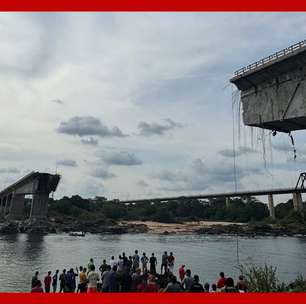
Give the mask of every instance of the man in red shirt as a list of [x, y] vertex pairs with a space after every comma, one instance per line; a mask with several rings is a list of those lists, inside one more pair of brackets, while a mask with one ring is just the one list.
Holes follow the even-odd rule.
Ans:
[[181, 265], [181, 267], [179, 269], [179, 275], [181, 282], [182, 282], [185, 276], [185, 265]]
[[219, 276], [220, 274], [220, 276], [217, 282], [217, 288], [220, 289], [224, 288], [225, 286], [226, 279], [224, 273], [225, 272], [220, 272]]
[[48, 271], [48, 274], [45, 276], [44, 281], [45, 288], [45, 292], [48, 293], [50, 292], [50, 288], [52, 279], [51, 275], [51, 271]]

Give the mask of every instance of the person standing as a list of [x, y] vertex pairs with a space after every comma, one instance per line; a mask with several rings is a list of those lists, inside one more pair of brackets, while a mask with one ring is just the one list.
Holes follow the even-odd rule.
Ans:
[[174, 272], [174, 264], [175, 258], [172, 251], [171, 253], [170, 251], [170, 255], [168, 257], [168, 262], [169, 272], [172, 273]]
[[104, 259], [102, 264], [101, 265], [99, 269], [101, 273], [102, 275], [104, 271], [106, 271], [108, 265], [107, 264], [105, 259]]
[[60, 292], [65, 292], [66, 290], [66, 269], [63, 269], [63, 271], [60, 276], [59, 278], [60, 284], [60, 288], [59, 292], [62, 293]]
[[[202, 284], [199, 283], [199, 277], [198, 275], [194, 275], [194, 278], [193, 283], [190, 288], [190, 292], [204, 292], [204, 288], [203, 288]], [[208, 288], [209, 290], [209, 287]]]
[[42, 284], [40, 280], [37, 280], [35, 283], [35, 284], [31, 290], [31, 293], [43, 293], [43, 291]]
[[94, 262], [93, 258], [90, 258], [90, 260], [88, 264], [88, 271], [87, 269], [88, 273], [89, 273], [95, 265], [94, 266]]
[[109, 287], [109, 291], [112, 292], [117, 292], [119, 289], [118, 279], [117, 266], [115, 266], [111, 269], [110, 273], [109, 282], [110, 283]]
[[133, 260], [133, 268], [134, 272], [139, 268], [139, 264], [140, 258], [138, 254], [138, 250], [135, 250], [135, 253], [132, 258]]
[[182, 282], [185, 276], [185, 265], [181, 265], [181, 267], [179, 269], [179, 273], [180, 281]]
[[38, 286], [36, 284], [39, 279], [38, 278], [39, 273], [40, 272], [36, 271], [34, 276], [32, 277], [31, 284], [31, 288], [35, 288], [33, 287]]
[[187, 269], [185, 275], [185, 277], [182, 282], [182, 285], [185, 290], [186, 291], [190, 291], [191, 286], [193, 283], [193, 278], [191, 276], [191, 270], [189, 269]]
[[114, 257], [115, 256], [112, 256], [110, 261], [110, 265], [111, 269], [115, 266], [117, 266], [117, 262]]
[[45, 292], [48, 293], [50, 293], [50, 288], [52, 279], [51, 276], [51, 271], [48, 271], [48, 272], [44, 279]]
[[154, 274], [156, 274], [156, 270], [157, 260], [155, 256], [154, 257], [154, 253], [152, 253], [152, 254], [149, 261], [150, 265], [150, 274], [156, 275]]
[[102, 292], [109, 292], [110, 288], [111, 280], [111, 267], [108, 265], [106, 269], [102, 274], [101, 278], [102, 284]]
[[87, 269], [84, 267], [85, 268], [80, 268], [79, 277], [79, 282], [78, 289], [80, 292], [81, 293], [85, 293], [87, 289], [87, 282], [88, 282], [86, 274]]
[[90, 272], [89, 272], [87, 277], [88, 281], [88, 284], [87, 293], [96, 293], [97, 291], [97, 285], [100, 278], [99, 277], [98, 273], [95, 272], [95, 266], [93, 265]]
[[147, 257], [145, 252], [144, 252], [142, 257], [141, 258], [142, 268], [142, 272], [145, 273], [147, 272], [147, 269], [148, 257]]
[[217, 289], [223, 289], [225, 287], [226, 279], [224, 273], [225, 272], [220, 272], [219, 277], [219, 278], [216, 285], [217, 285]]
[[162, 256], [161, 270], [161, 274], [163, 273], [163, 269], [164, 269], [164, 273], [168, 272], [167, 271], [168, 259], [167, 251], [166, 250]]
[[57, 289], [57, 287], [58, 275], [59, 271], [58, 268], [52, 278], [52, 283], [53, 293], [55, 293]]

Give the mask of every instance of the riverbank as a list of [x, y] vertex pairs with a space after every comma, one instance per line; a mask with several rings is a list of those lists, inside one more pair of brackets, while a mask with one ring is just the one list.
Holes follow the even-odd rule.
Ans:
[[237, 235], [254, 237], [257, 236], [306, 236], [306, 226], [301, 224], [292, 224], [284, 226], [277, 224], [253, 223], [238, 223], [219, 221], [188, 221], [181, 223], [164, 223], [152, 221], [123, 221], [108, 223], [102, 220], [78, 220], [58, 218], [51, 218], [46, 222], [34, 223], [10, 221], [0, 224], [0, 233], [4, 234], [21, 233], [67, 233], [75, 231], [80, 231], [88, 233], [101, 234], [115, 234], [138, 233], [143, 233], [163, 235], [171, 234], [184, 235], [182, 234], [231, 235]]
[[[207, 229], [207, 231], [211, 231], [213, 229], [219, 228], [223, 227], [226, 231], [229, 225], [230, 226], [234, 224], [232, 222], [212, 221], [189, 221], [182, 223], [164, 223], [152, 221], [124, 221], [120, 223], [123, 225], [132, 224], [137, 226], [140, 225], [144, 225], [148, 228], [148, 233], [159, 234], [188, 234], [197, 233], [203, 229]], [[235, 223], [234, 226], [240, 227], [244, 225], [243, 223]]]

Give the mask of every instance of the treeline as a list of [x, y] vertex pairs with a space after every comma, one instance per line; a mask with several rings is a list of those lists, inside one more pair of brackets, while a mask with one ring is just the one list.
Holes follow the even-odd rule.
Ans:
[[[238, 198], [232, 199], [227, 207], [224, 197], [207, 201], [202, 201], [194, 199], [181, 198], [181, 199], [165, 202], [150, 202], [146, 201], [129, 204], [122, 203], [118, 200], [110, 201], [103, 197], [98, 197], [95, 199], [85, 199], [77, 195], [70, 197], [64, 197], [58, 200], [50, 200], [49, 209], [49, 216], [66, 216], [85, 220], [96, 219], [103, 219], [112, 221], [125, 220], [150, 220], [162, 222], [176, 222], [194, 220], [208, 220], [223, 221], [242, 222], [261, 221], [269, 219], [269, 213], [267, 205], [252, 197], [248, 198], [246, 201]], [[275, 209], [277, 218], [286, 221], [296, 221], [302, 218], [293, 211], [292, 199], [286, 203], [277, 205]]]

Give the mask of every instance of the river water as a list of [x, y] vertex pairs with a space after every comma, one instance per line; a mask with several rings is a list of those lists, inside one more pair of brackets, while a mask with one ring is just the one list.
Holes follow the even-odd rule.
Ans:
[[0, 251], [1, 255], [0, 264], [1, 269], [0, 284], [0, 291], [29, 291], [31, 278], [36, 270], [40, 271], [40, 280], [48, 270], [68, 268], [88, 264], [89, 258], [93, 257], [96, 265], [100, 264], [103, 258], [109, 259], [111, 255], [117, 256], [124, 251], [129, 255], [137, 248], [141, 254], [144, 250], [149, 256], [153, 251], [158, 259], [158, 267], [160, 267], [160, 260], [163, 251], [173, 251], [176, 258], [175, 265], [175, 273], [181, 264], [185, 264], [187, 268], [191, 268], [193, 274], [199, 274], [202, 282], [214, 282], [219, 272], [222, 271], [231, 276], [236, 280], [238, 272], [237, 267], [237, 243], [239, 263], [251, 263], [259, 265], [267, 264], [276, 266], [280, 279], [287, 281], [292, 280], [299, 274], [306, 274], [306, 238], [290, 237], [259, 237], [253, 238], [239, 237], [238, 242], [236, 237], [228, 236], [182, 235], [127, 234], [121, 235], [100, 235], [88, 234], [84, 237], [73, 237], [66, 234], [35, 235], [19, 234], [15, 235], [0, 235]]

